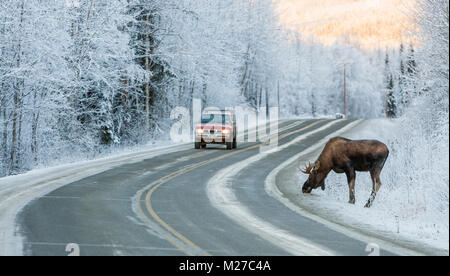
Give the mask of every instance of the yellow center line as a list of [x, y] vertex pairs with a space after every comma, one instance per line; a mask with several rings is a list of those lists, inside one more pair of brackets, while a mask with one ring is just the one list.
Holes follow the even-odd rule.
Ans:
[[[197, 245], [175, 230], [158, 216], [151, 203], [151, 198], [155, 191], [160, 187], [171, 180], [201, 167], [203, 167], [212, 163], [229, 157], [244, 152], [260, 147], [264, 144], [262, 143], [232, 152], [223, 155], [209, 160], [203, 161], [179, 170], [158, 179], [145, 187], [142, 191], [150, 189], [146, 195], [145, 200], [145, 205], [148, 212], [155, 221], [167, 231], [183, 243], [206, 256], [211, 256], [211, 254], [202, 249]], [[193, 254], [179, 243], [175, 241], [162, 231], [154, 229], [166, 239], [170, 243], [188, 255], [192, 256]], [[306, 130], [324, 121], [323, 119], [298, 130], [293, 131], [280, 136], [278, 139], [279, 141], [289, 136]], [[140, 192], [137, 198], [137, 204], [138, 210], [146, 219], [147, 217], [140, 204], [143, 192]]]
[[[160, 235], [164, 237], [164, 239], [177, 248], [181, 251], [190, 256], [194, 256], [195, 255], [191, 253], [187, 251], [186, 250], [186, 249], [178, 243], [176, 242], [163, 231], [161, 231], [152, 227], [147, 223], [148, 226], [159, 233]], [[141, 207], [140, 202], [142, 197], [142, 193], [139, 193], [137, 200], [138, 204], [137, 205], [138, 211], [143, 215], [146, 220], [147, 218], [147, 217]]]

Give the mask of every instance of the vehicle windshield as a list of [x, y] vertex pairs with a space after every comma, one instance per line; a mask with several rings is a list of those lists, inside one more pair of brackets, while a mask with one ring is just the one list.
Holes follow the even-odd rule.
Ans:
[[230, 117], [224, 114], [203, 114], [202, 117], [201, 123], [204, 124], [216, 123], [217, 124], [229, 124], [230, 122]]

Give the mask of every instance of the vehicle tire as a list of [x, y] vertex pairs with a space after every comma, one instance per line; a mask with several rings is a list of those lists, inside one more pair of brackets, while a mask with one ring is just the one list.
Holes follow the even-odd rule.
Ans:
[[233, 141], [233, 149], [236, 149], [237, 147], [237, 141], [236, 137]]
[[195, 142], [195, 149], [200, 149], [201, 147], [201, 143], [199, 142]]
[[226, 144], [227, 150], [232, 150], [233, 148], [233, 142], [227, 142]]

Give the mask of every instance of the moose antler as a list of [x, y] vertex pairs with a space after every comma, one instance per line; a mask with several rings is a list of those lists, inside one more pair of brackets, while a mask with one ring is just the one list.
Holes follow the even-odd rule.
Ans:
[[312, 165], [310, 161], [309, 164], [309, 165], [305, 167], [305, 168], [304, 170], [300, 169], [301, 172], [305, 174], [311, 174], [311, 171], [314, 165], [313, 163]]

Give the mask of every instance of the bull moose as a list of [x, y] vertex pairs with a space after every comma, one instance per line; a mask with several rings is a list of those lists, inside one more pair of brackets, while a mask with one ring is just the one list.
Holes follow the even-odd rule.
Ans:
[[323, 151], [316, 162], [306, 167], [302, 172], [309, 175], [308, 179], [304, 184], [302, 188], [302, 193], [309, 194], [312, 190], [320, 187], [325, 191], [325, 179], [332, 170], [337, 173], [345, 173], [347, 177], [349, 188], [349, 204], [355, 204], [355, 185], [356, 171], [366, 172], [370, 172], [373, 185], [372, 193], [368, 201], [365, 206], [367, 208], [371, 207], [381, 186], [380, 175], [382, 170], [389, 155], [389, 148], [384, 144], [375, 140], [362, 140], [354, 141], [344, 138], [338, 137], [330, 140], [326, 145]]

